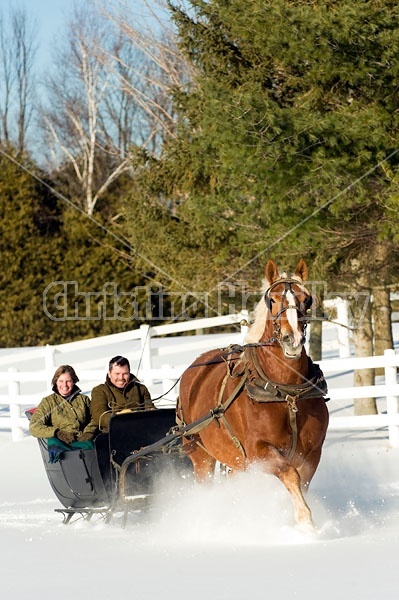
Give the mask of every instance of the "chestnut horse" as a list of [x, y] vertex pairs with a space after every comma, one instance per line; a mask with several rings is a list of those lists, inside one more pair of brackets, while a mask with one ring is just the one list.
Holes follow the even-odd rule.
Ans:
[[250, 328], [244, 345], [209, 351], [198, 357], [182, 376], [177, 411], [177, 422], [187, 428], [183, 442], [185, 450], [192, 460], [196, 480], [204, 480], [214, 472], [216, 460], [234, 470], [244, 470], [253, 462], [261, 463], [265, 472], [278, 477], [291, 495], [294, 505], [296, 522], [306, 528], [313, 528], [311, 512], [303, 496], [318, 466], [329, 419], [324, 397], [328, 389], [323, 374], [307, 355], [304, 347], [307, 319], [306, 314], [314, 300], [304, 284], [307, 279], [307, 265], [301, 258], [293, 275], [280, 274], [275, 261], [269, 260], [266, 267], [266, 287], [263, 299], [257, 305], [254, 323]]

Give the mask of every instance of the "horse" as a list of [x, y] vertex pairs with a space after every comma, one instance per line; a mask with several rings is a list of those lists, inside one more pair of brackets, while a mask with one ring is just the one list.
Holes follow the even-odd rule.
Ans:
[[267, 261], [262, 299], [255, 308], [255, 317], [243, 345], [211, 350], [198, 357], [184, 372], [181, 378], [176, 414], [177, 422], [186, 428], [182, 446], [192, 461], [195, 481], [204, 481], [213, 476], [217, 460], [232, 471], [247, 470], [252, 463], [259, 463], [265, 473], [274, 475], [282, 482], [292, 498], [296, 523], [303, 529], [315, 531], [312, 515], [304, 495], [318, 467], [327, 430], [329, 418], [326, 402], [327, 385], [320, 369], [308, 356], [304, 347], [308, 312], [316, 300], [305, 286], [309, 270], [304, 259], [300, 260], [293, 274], [280, 273], [274, 259]]

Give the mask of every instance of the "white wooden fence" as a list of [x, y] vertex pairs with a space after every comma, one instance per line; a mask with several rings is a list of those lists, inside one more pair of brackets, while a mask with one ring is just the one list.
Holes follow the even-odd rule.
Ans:
[[[397, 375], [399, 364], [399, 355], [393, 350], [386, 350], [382, 356], [341, 358], [321, 361], [319, 363], [329, 385], [330, 430], [349, 429], [369, 430], [382, 428], [387, 429], [389, 444], [394, 447], [399, 447], [399, 387]], [[363, 386], [335, 387], [330, 376], [334, 374], [357, 370], [367, 368], [384, 368], [383, 381], [373, 386]], [[379, 414], [357, 416], [353, 415], [353, 398], [378, 398]], [[342, 403], [346, 400], [349, 401], [349, 405]]]
[[[50, 383], [56, 367], [62, 364], [72, 364], [79, 375], [79, 387], [86, 393], [90, 393], [92, 387], [104, 381], [109, 360], [113, 356], [121, 354], [129, 359], [133, 372], [147, 385], [154, 399], [162, 395], [177, 381], [184, 370], [196, 356], [213, 347], [225, 347], [232, 343], [242, 343], [247, 331], [246, 321], [248, 312], [238, 314], [150, 327], [146, 324], [136, 330], [85, 340], [52, 346], [9, 350], [0, 352], [0, 430], [10, 430], [14, 441], [23, 438], [28, 427], [28, 422], [24, 414], [26, 408], [36, 406], [44, 396], [50, 393]], [[193, 331], [201, 332], [205, 329], [218, 330], [222, 327], [234, 325], [238, 329], [236, 333], [220, 333], [205, 335], [179, 336], [177, 334]], [[176, 390], [174, 389], [157, 403], [160, 407], [173, 405], [176, 398]]]
[[[225, 347], [232, 343], [242, 343], [247, 330], [245, 323], [246, 313], [151, 327], [144, 325], [138, 330], [54, 346], [9, 351], [6, 355], [0, 353], [0, 430], [11, 430], [13, 440], [21, 439], [26, 433], [29, 424], [24, 414], [24, 409], [38, 404], [43, 396], [49, 393], [50, 382], [56, 367], [61, 364], [72, 364], [77, 369], [81, 389], [87, 393], [96, 385], [104, 380], [109, 359], [114, 355], [121, 354], [128, 357], [138, 376], [149, 388], [157, 406], [174, 406], [179, 386], [172, 387], [194, 358], [208, 349], [216, 347]], [[399, 446], [399, 412], [398, 408], [399, 388], [397, 378], [399, 355], [393, 350], [387, 350], [383, 356], [364, 358], [347, 357], [348, 348], [339, 346], [340, 357], [323, 360], [319, 363], [327, 379], [329, 390], [330, 430], [347, 429], [370, 430], [383, 429], [391, 446]], [[383, 367], [385, 375], [377, 385], [369, 387], [353, 387], [353, 370], [369, 368]], [[379, 415], [353, 416], [353, 398], [374, 397], [378, 400]], [[194, 330], [216, 329], [228, 325], [237, 325], [237, 333], [183, 336], [176, 334]]]

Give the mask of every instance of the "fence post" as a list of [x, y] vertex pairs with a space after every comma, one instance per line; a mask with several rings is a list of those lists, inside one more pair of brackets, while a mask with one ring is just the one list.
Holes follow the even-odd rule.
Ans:
[[[389, 364], [391, 362], [390, 358], [395, 357], [395, 351], [392, 349], [388, 349], [384, 351], [384, 355], [387, 360], [388, 365], [385, 365], [385, 381], [386, 385], [397, 385], [397, 367]], [[389, 436], [389, 444], [393, 447], [399, 447], [399, 425], [389, 424], [388, 428]], [[387, 398], [387, 412], [388, 416], [397, 414], [399, 406], [398, 403], [398, 397], [389, 395]]]
[[46, 376], [46, 381], [49, 386], [54, 373], [55, 365], [55, 349], [53, 345], [46, 344], [44, 351], [44, 356]]
[[338, 327], [338, 334], [339, 354], [340, 358], [346, 358], [351, 355], [350, 350], [349, 322], [348, 313], [348, 301], [339, 297], [336, 302], [337, 317]]
[[249, 314], [248, 310], [242, 310], [240, 313], [241, 338], [243, 344], [249, 329]]
[[146, 385], [151, 385], [152, 383], [151, 368], [152, 370], [151, 353], [151, 329], [149, 325], [145, 324], [140, 326], [141, 342], [141, 361], [140, 370], [142, 374], [141, 377]]
[[[21, 440], [24, 436], [24, 432], [19, 422], [21, 418], [21, 413], [20, 406], [18, 403], [18, 397], [20, 394], [20, 383], [17, 381], [10, 381], [8, 384], [8, 393], [11, 398], [11, 401], [9, 407], [10, 413], [11, 427], [12, 441], [16, 441]], [[8, 368], [8, 372], [12, 373], [16, 373], [17, 369], [13, 367]]]
[[[163, 364], [162, 367], [161, 377], [162, 379], [162, 395], [169, 393], [169, 397], [164, 397], [164, 403], [169, 404], [174, 407], [176, 405], [177, 393], [178, 386], [176, 383], [177, 379], [171, 377], [171, 366], [168, 364]], [[177, 385], [174, 387], [175, 383]]]

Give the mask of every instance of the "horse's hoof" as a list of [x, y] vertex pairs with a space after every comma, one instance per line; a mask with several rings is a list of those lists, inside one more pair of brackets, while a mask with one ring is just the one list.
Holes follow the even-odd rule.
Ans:
[[312, 521], [306, 521], [298, 523], [297, 522], [296, 528], [299, 532], [305, 535], [311, 535], [313, 536], [317, 534], [317, 531]]

